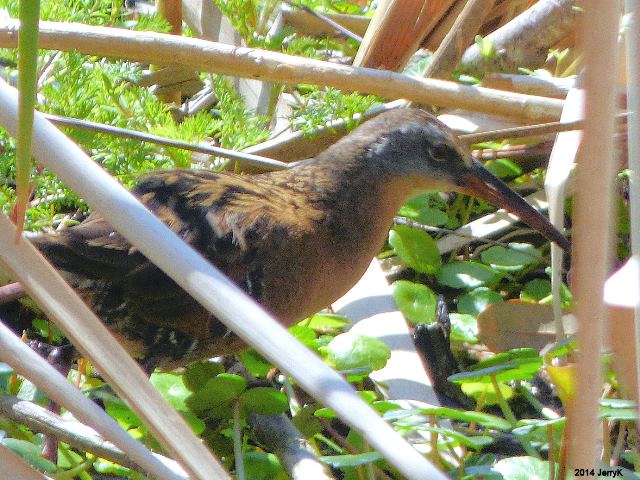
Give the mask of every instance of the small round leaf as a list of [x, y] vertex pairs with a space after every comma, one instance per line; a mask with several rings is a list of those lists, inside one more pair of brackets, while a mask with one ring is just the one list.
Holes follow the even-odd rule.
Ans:
[[277, 415], [288, 411], [288, 400], [285, 394], [271, 387], [255, 387], [246, 390], [240, 395], [239, 400], [242, 406], [246, 412], [264, 415]]
[[489, 305], [501, 302], [503, 302], [502, 296], [497, 292], [484, 287], [480, 287], [462, 296], [458, 299], [458, 312], [473, 315], [477, 315], [486, 309]]
[[418, 229], [403, 225], [398, 225], [389, 232], [389, 243], [393, 248], [398, 256], [410, 267], [419, 273], [434, 274], [438, 272], [442, 264], [440, 253], [433, 238], [423, 231]]
[[390, 350], [384, 342], [375, 338], [353, 334], [348, 332], [337, 336], [328, 344], [327, 349], [328, 358], [335, 366], [339, 370], [351, 370], [365, 368], [372, 371], [383, 368], [390, 356]]
[[425, 285], [404, 280], [400, 280], [393, 283], [393, 293], [394, 299], [400, 310], [403, 314], [411, 323], [418, 324], [430, 323], [434, 320], [436, 308], [437, 298], [436, 294]]
[[508, 248], [501, 245], [494, 245], [481, 253], [481, 258], [483, 263], [490, 265], [495, 268], [506, 271], [517, 271], [528, 265], [539, 262], [542, 256], [539, 250], [529, 244], [521, 243], [510, 243]]
[[489, 267], [478, 263], [466, 261], [460, 262], [453, 262], [443, 266], [438, 276], [438, 281], [440, 284], [460, 289], [469, 288], [475, 288], [495, 282], [499, 277], [498, 273]]

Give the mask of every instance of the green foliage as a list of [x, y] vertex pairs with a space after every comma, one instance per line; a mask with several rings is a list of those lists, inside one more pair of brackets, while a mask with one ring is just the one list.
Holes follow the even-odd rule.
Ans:
[[380, 340], [366, 336], [353, 334], [349, 332], [337, 336], [329, 343], [325, 350], [327, 355], [328, 360], [336, 369], [344, 371], [357, 370], [369, 372], [383, 368], [390, 356], [389, 348]]
[[420, 421], [420, 416], [431, 415], [435, 415], [452, 420], [457, 420], [470, 423], [475, 423], [489, 429], [500, 430], [510, 430], [511, 426], [508, 422], [501, 418], [496, 416], [480, 412], [472, 411], [463, 411], [456, 409], [445, 407], [431, 407], [427, 408], [420, 408], [409, 410], [398, 410], [387, 412], [384, 417], [389, 420], [393, 420], [396, 426], [407, 426]]
[[434, 274], [439, 271], [442, 262], [440, 254], [434, 240], [425, 232], [419, 229], [403, 225], [396, 225], [389, 233], [389, 243], [393, 248], [397, 255], [410, 267], [418, 272], [428, 274]]
[[443, 266], [438, 276], [438, 281], [440, 284], [459, 289], [468, 288], [475, 288], [494, 284], [499, 278], [499, 273], [489, 267], [476, 262], [466, 261], [452, 262]]
[[540, 261], [542, 256], [539, 250], [529, 244], [515, 243], [510, 243], [509, 248], [499, 245], [494, 245], [481, 253], [481, 258], [484, 263], [500, 271], [507, 271], [511, 272], [520, 270], [529, 265]]
[[401, 216], [406, 217], [422, 224], [433, 226], [439, 226], [444, 225], [449, 221], [449, 217], [442, 207], [444, 203], [434, 194], [425, 193], [415, 197], [402, 206], [398, 213]]
[[505, 179], [512, 179], [521, 176], [523, 172], [522, 168], [509, 159], [503, 158], [492, 160], [485, 163], [485, 167], [492, 173], [500, 178]]
[[548, 461], [544, 461], [534, 457], [513, 457], [500, 460], [492, 469], [501, 475], [504, 480], [544, 480], [549, 478], [549, 471], [550, 469]]
[[247, 388], [247, 381], [242, 377], [238, 375], [225, 373], [222, 373], [210, 379], [198, 390], [186, 398], [186, 405], [192, 410], [198, 413], [204, 413], [211, 409], [230, 402], [238, 397]]
[[243, 455], [245, 466], [245, 470], [246, 478], [254, 480], [286, 480], [288, 477], [286, 473], [283, 469], [275, 455], [259, 451], [253, 451], [247, 452]]
[[57, 467], [50, 461], [41, 457], [41, 446], [28, 441], [11, 438], [0, 439], [0, 444], [17, 454], [33, 467], [43, 472], [53, 473], [57, 471]]
[[264, 415], [276, 415], [284, 413], [288, 410], [288, 400], [285, 394], [270, 387], [254, 387], [243, 392], [239, 397], [240, 404], [244, 410], [249, 413], [254, 413]]
[[393, 291], [394, 299], [398, 307], [407, 319], [414, 324], [431, 323], [435, 318], [437, 298], [435, 293], [431, 289], [425, 285], [404, 280], [400, 280], [393, 283]]
[[449, 314], [451, 325], [451, 333], [450, 338], [452, 342], [456, 342], [477, 343], [478, 327], [476, 317], [473, 315], [461, 313], [454, 313]]
[[503, 301], [502, 296], [497, 292], [485, 287], [479, 287], [459, 297], [458, 302], [458, 312], [473, 315], [477, 315], [486, 309], [489, 305]]
[[[40, 0], [40, 20], [74, 22], [100, 26], [119, 26], [141, 30], [149, 30], [161, 32], [168, 32], [171, 28], [164, 19], [157, 15], [145, 15], [135, 19], [126, 17], [118, 2], [111, 0], [69, 0], [62, 2], [55, 0]], [[0, 9], [5, 9], [11, 18], [18, 18], [19, 0], [0, 0]]]
[[480, 35], [476, 35], [475, 39], [475, 43], [480, 50], [480, 52], [484, 59], [489, 60], [493, 59], [495, 57], [496, 53], [494, 45], [490, 38], [483, 37]]
[[450, 376], [449, 380], [456, 383], [478, 382], [476, 381], [490, 382], [492, 377], [501, 382], [529, 380], [537, 373], [542, 364], [542, 359], [536, 350], [528, 348], [522, 348], [520, 349], [515, 349], [495, 355], [472, 366], [468, 371]]
[[355, 114], [364, 112], [379, 102], [377, 98], [370, 95], [364, 96], [357, 93], [345, 94], [333, 88], [306, 87], [307, 92], [304, 98], [304, 106], [294, 111], [293, 126], [307, 133], [312, 134], [314, 130], [334, 119], [341, 118], [347, 119], [347, 126], [351, 128], [355, 127], [357, 123], [354, 119]]

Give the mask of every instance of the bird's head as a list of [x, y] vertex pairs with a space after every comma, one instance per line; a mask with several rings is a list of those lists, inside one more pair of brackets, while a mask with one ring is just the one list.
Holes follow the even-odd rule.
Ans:
[[398, 186], [416, 194], [422, 191], [456, 191], [483, 199], [518, 216], [522, 221], [565, 249], [570, 247], [568, 240], [542, 215], [503, 182], [491, 173], [478, 161], [473, 159], [468, 149], [449, 128], [429, 113], [416, 109], [404, 109], [386, 112], [365, 123], [352, 133], [364, 148], [364, 153], [370, 166], [376, 166], [380, 174], [396, 180]]

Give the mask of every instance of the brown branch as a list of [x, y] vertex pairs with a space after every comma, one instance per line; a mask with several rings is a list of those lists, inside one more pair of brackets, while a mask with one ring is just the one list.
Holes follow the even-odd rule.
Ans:
[[12, 302], [23, 297], [27, 295], [25, 290], [19, 282], [14, 282], [6, 285], [0, 286], [0, 305]]
[[469, 0], [434, 54], [423, 76], [429, 78], [447, 78], [454, 70], [461, 58], [465, 50], [472, 42], [476, 34], [482, 25], [486, 16], [493, 6], [496, 0]]
[[[175, 36], [150, 32], [138, 32], [113, 28], [42, 21], [40, 25], [39, 43], [41, 48], [56, 50], [74, 50], [85, 54], [119, 58], [150, 63], [186, 65], [196, 70], [289, 84], [299, 84], [303, 83], [330, 86], [347, 91], [355, 91], [374, 94], [390, 98], [403, 98], [422, 104], [430, 104], [476, 111], [489, 111], [496, 114], [542, 121], [558, 120], [563, 104], [561, 100], [506, 92], [433, 79], [416, 78], [394, 72], [352, 67], [252, 48], [239, 47], [193, 38]], [[16, 48], [18, 33], [18, 22], [14, 20], [0, 21], [0, 47]]]
[[478, 45], [471, 46], [464, 54], [459, 68], [465, 73], [476, 76], [480, 76], [486, 71], [516, 71], [520, 67], [537, 68], [545, 62], [549, 49], [568, 34], [575, 30], [580, 13], [576, 8], [576, 0], [541, 0], [505, 25], [487, 36], [486, 40], [492, 42], [495, 54], [489, 58], [484, 57]]

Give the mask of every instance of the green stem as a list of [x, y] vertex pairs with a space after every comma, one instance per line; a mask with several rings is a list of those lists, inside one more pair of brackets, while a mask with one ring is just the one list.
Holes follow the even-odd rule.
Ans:
[[19, 13], [21, 25], [19, 30], [18, 45], [19, 58], [18, 62], [19, 72], [18, 83], [19, 97], [18, 130], [16, 150], [16, 222], [18, 234], [23, 230], [29, 194], [29, 178], [31, 170], [31, 148], [37, 77], [38, 29], [40, 6], [39, 0], [19, 1]]
[[[502, 394], [495, 375], [491, 375], [490, 378], [498, 400], [498, 404], [506, 419], [514, 426], [517, 424], [517, 420], [507, 401]], [[528, 440], [517, 435], [518, 440], [528, 455], [536, 458], [540, 458], [540, 456], [536, 449], [532, 446]]]
[[63, 454], [68, 462], [74, 466], [64, 471], [50, 476], [56, 480], [63, 480], [72, 479], [78, 476], [82, 478], [87, 478], [88, 474], [86, 472], [94, 463], [96, 459], [91, 457], [89, 457], [79, 464], [75, 464], [75, 460], [73, 458], [66, 449], [61, 449], [62, 454]]
[[245, 480], [245, 476], [242, 443], [242, 431], [240, 413], [240, 404], [238, 400], [233, 403], [233, 443], [235, 460], [236, 474], [236, 478], [239, 480]]
[[497, 379], [495, 375], [490, 375], [491, 381], [498, 400], [498, 404], [503, 414], [508, 421], [515, 427], [517, 420], [513, 412], [508, 403], [502, 394]]

